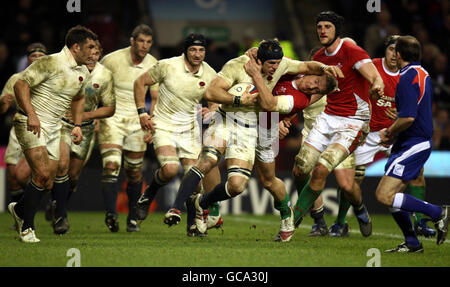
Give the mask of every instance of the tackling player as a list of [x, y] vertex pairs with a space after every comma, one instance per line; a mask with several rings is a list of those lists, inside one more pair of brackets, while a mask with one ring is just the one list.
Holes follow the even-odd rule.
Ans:
[[450, 206], [444, 206], [440, 207], [423, 201], [403, 192], [410, 180], [416, 178], [431, 153], [432, 147], [431, 140], [433, 132], [432, 111], [432, 103], [433, 89], [429, 75], [420, 64], [421, 54], [421, 46], [417, 39], [411, 36], [402, 36], [397, 39], [395, 48], [397, 65], [400, 69], [400, 77], [395, 94], [395, 102], [398, 113], [398, 119], [388, 128], [384, 128], [379, 131], [380, 144], [387, 145], [393, 144], [389, 158], [385, 168], [386, 173], [381, 179], [376, 191], [377, 200], [390, 208], [393, 217], [405, 236], [405, 242], [394, 248], [385, 252], [405, 252], [412, 253], [423, 252], [423, 248], [414, 231], [409, 212], [420, 212], [430, 217], [435, 224], [437, 232], [437, 245], [442, 244], [445, 240], [448, 230]]
[[[273, 142], [278, 140], [278, 129], [271, 129], [266, 125], [265, 121], [260, 121], [258, 131], [259, 135], [256, 149], [255, 168], [258, 178], [265, 188], [271, 193], [274, 198], [274, 206], [276, 210], [280, 211], [281, 223], [279, 232], [274, 240], [286, 242], [293, 235], [295, 227], [292, 223], [292, 217], [290, 206], [290, 199], [285, 187], [284, 182], [275, 176], [275, 153], [273, 149]], [[317, 100], [321, 100], [322, 96], [333, 91], [337, 88], [337, 83], [336, 79], [329, 75], [325, 74], [320, 76], [314, 75], [286, 75], [281, 78], [273, 90], [274, 99], [272, 105], [266, 106], [265, 111], [282, 113], [281, 118], [289, 118], [297, 114], [310, 105], [314, 104]], [[255, 77], [260, 70], [257, 65], [253, 68], [253, 75], [246, 64], [246, 72]], [[261, 84], [257, 86], [258, 93], [269, 92], [266, 86]], [[283, 124], [285, 121], [280, 121], [280, 129], [286, 128]], [[271, 133], [275, 131], [275, 135]]]
[[[368, 122], [370, 118], [369, 101], [366, 93], [361, 93], [361, 89], [365, 80], [369, 81], [371, 94], [382, 95], [384, 86], [381, 77], [365, 51], [359, 47], [341, 39], [339, 35], [342, 27], [342, 17], [331, 11], [319, 13], [316, 22], [317, 34], [323, 47], [314, 55], [314, 60], [341, 67], [345, 77], [339, 79], [339, 91], [327, 95], [327, 105], [324, 112], [319, 115], [303, 146], [296, 157], [296, 161], [293, 170], [298, 190], [303, 186], [294, 210], [296, 227], [301, 223], [303, 216], [307, 213], [323, 190], [327, 177], [331, 171], [348, 157], [360, 143], [368, 129]], [[371, 233], [371, 220], [362, 201], [361, 194], [353, 194], [352, 189], [354, 178], [354, 173], [344, 176], [345, 182], [339, 184], [354, 207], [355, 213], [361, 228], [367, 228]]]

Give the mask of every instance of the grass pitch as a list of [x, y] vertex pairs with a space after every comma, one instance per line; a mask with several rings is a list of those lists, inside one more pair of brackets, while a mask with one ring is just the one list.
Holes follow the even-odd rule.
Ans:
[[[372, 215], [373, 225], [373, 235], [367, 238], [362, 237], [355, 217], [347, 218], [352, 232], [349, 238], [331, 238], [327, 237], [313, 238], [307, 237], [313, 220], [308, 216], [297, 230], [291, 242], [285, 243], [272, 242], [279, 228], [279, 217], [272, 215], [261, 216], [245, 215], [236, 216], [225, 215], [223, 229], [209, 230], [206, 238], [191, 238], [186, 236], [185, 213], [180, 225], [169, 228], [163, 224], [163, 213], [152, 213], [141, 225], [141, 233], [126, 233], [126, 214], [120, 214], [120, 231], [112, 234], [104, 224], [104, 214], [99, 212], [69, 212], [70, 231], [62, 236], [55, 235], [49, 223], [45, 221], [43, 211], [36, 215], [36, 233], [41, 242], [36, 244], [26, 244], [19, 242], [17, 233], [10, 228], [14, 222], [8, 213], [0, 214], [0, 267], [65, 267], [73, 254], [67, 252], [72, 248], [80, 249], [80, 263], [82, 267], [98, 266], [107, 267], [115, 266], [126, 267], [337, 267], [365, 267], [367, 263], [374, 255], [368, 249], [375, 248], [380, 250], [380, 266], [385, 267], [450, 267], [450, 244], [449, 240], [440, 246], [436, 245], [435, 239], [421, 239], [425, 250], [424, 254], [387, 254], [382, 251], [394, 247], [404, 241], [400, 231], [390, 215]], [[335, 218], [326, 215], [326, 221], [330, 225]]]

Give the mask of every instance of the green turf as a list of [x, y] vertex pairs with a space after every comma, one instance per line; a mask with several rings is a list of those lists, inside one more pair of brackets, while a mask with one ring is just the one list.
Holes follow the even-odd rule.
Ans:
[[[359, 232], [357, 221], [354, 217], [348, 218], [352, 234], [347, 238], [311, 238], [307, 237], [312, 221], [308, 216], [297, 231], [290, 243], [273, 243], [273, 238], [279, 227], [278, 216], [270, 215], [262, 216], [244, 215], [236, 216], [228, 215], [224, 217], [225, 222], [223, 230], [209, 230], [207, 238], [190, 238], [185, 235], [185, 216], [179, 225], [169, 228], [163, 224], [163, 214], [151, 214], [141, 226], [141, 233], [126, 233], [125, 228], [126, 215], [120, 214], [120, 231], [113, 234], [104, 226], [104, 213], [71, 212], [69, 216], [71, 229], [68, 234], [61, 236], [54, 235], [50, 226], [44, 219], [44, 215], [41, 211], [36, 216], [37, 237], [42, 241], [36, 244], [26, 244], [19, 242], [17, 233], [10, 229], [13, 221], [8, 213], [0, 214], [0, 266], [49, 266], [64, 267], [70, 258], [66, 253], [71, 248], [79, 248], [81, 256], [81, 266], [123, 266], [202, 267], [210, 266], [223, 267], [254, 267], [341, 266], [365, 267], [369, 259], [366, 252], [371, 248], [378, 248], [381, 252], [380, 263], [382, 267], [401, 266], [450, 266], [450, 240], [438, 247], [434, 240], [422, 240], [425, 250], [424, 254], [384, 254], [383, 250], [394, 247], [402, 242], [401, 233], [389, 215], [372, 215], [374, 235], [364, 239]], [[329, 225], [333, 218], [326, 216]]]

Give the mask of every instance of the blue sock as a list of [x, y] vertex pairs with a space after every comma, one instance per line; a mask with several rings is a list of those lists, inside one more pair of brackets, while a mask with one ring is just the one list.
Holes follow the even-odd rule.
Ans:
[[405, 241], [408, 246], [415, 247], [420, 245], [420, 242], [417, 237], [414, 231], [409, 212], [404, 211], [399, 209], [394, 209], [396, 210], [391, 210], [392, 215], [394, 219], [402, 231], [405, 237]]
[[226, 190], [226, 186], [227, 182], [223, 182], [219, 184], [211, 191], [211, 192], [203, 194], [199, 202], [202, 209], [207, 209], [209, 205], [210, 205], [215, 202], [223, 201], [231, 198], [228, 194]]
[[181, 211], [184, 207], [185, 203], [194, 192], [197, 188], [197, 187], [204, 176], [202, 172], [194, 165], [186, 174], [183, 179], [180, 185], [173, 207]]
[[440, 207], [418, 199], [408, 194], [401, 193], [397, 193], [394, 198], [393, 202], [392, 207], [401, 209], [405, 211], [412, 212], [419, 212], [425, 214], [430, 217], [434, 221], [440, 217], [442, 211]]

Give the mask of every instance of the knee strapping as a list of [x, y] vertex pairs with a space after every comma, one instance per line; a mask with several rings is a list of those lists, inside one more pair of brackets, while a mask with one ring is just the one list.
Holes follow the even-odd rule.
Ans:
[[174, 164], [179, 165], [180, 162], [178, 157], [177, 156], [173, 156], [157, 155], [157, 158], [159, 162], [161, 167], [163, 167], [168, 164]]
[[365, 176], [365, 172], [366, 168], [365, 166], [356, 166], [355, 171], [355, 179], [359, 181], [362, 181]]
[[295, 158], [295, 164], [301, 172], [301, 173], [305, 174], [309, 174], [314, 167], [320, 155], [320, 152], [313, 148], [307, 145], [303, 145], [296, 157]]
[[[107, 175], [116, 176], [116, 177], [119, 175], [120, 171], [121, 164], [122, 152], [120, 149], [116, 148], [107, 148], [101, 150], [103, 169], [103, 173]], [[117, 167], [114, 169], [106, 168], [108, 164], [112, 164], [111, 163], [115, 165]]]
[[347, 152], [341, 149], [337, 148], [329, 148], [323, 152], [320, 156], [318, 162], [325, 166], [328, 170], [330, 172], [335, 169], [335, 167], [339, 165], [348, 155]]
[[204, 146], [202, 150], [202, 154], [205, 156], [209, 157], [217, 161], [221, 158], [222, 155], [220, 151], [214, 147], [212, 146]]
[[227, 173], [228, 173], [227, 178], [230, 179], [230, 177], [234, 176], [238, 176], [246, 178], [248, 180], [251, 176], [251, 170], [237, 166], [230, 166], [230, 168], [228, 168]]
[[137, 172], [141, 171], [143, 164], [143, 158], [132, 158], [125, 156], [124, 157], [124, 169], [131, 172]]

